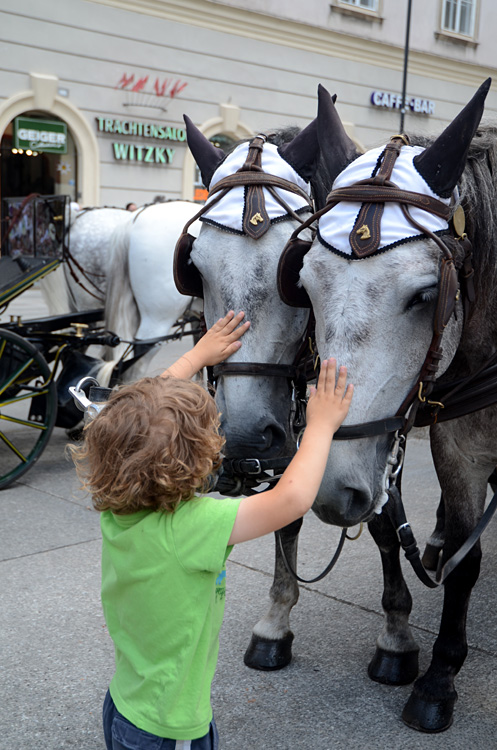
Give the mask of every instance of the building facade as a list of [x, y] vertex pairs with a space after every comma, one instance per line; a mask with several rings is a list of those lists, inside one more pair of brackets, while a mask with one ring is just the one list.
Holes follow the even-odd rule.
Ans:
[[[185, 141], [183, 113], [187, 113], [204, 134], [222, 146], [264, 130], [290, 125], [306, 126], [316, 114], [318, 82], [338, 96], [337, 107], [350, 135], [362, 148], [377, 145], [399, 130], [408, 0], [167, 0], [1, 0], [0, 11], [2, 50], [0, 69], [1, 198], [21, 197], [33, 192], [68, 195], [82, 205], [115, 205], [150, 203], [157, 196], [202, 200], [206, 196]], [[494, 32], [497, 27], [497, 5], [491, 0], [412, 0], [404, 131], [436, 134], [454, 117], [484, 79], [495, 74]], [[497, 80], [487, 99], [486, 120], [495, 118], [497, 109]]]

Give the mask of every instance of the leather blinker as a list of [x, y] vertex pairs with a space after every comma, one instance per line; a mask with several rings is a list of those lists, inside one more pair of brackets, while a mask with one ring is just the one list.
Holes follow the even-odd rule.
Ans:
[[438, 301], [434, 321], [434, 333], [440, 335], [442, 334], [450, 318], [454, 311], [457, 300], [459, 296], [459, 288], [458, 275], [452, 258], [444, 257], [441, 262], [441, 266]]
[[306, 241], [297, 237], [289, 240], [282, 253], [278, 264], [277, 277], [278, 290], [280, 297], [284, 303], [292, 307], [311, 308], [311, 302], [305, 289], [299, 285], [299, 278], [302, 267], [305, 254], [308, 252], [312, 245], [312, 241]]
[[192, 235], [184, 232], [177, 241], [174, 254], [173, 269], [174, 282], [179, 292], [184, 295], [203, 298], [203, 286], [201, 274], [191, 259], [191, 254], [193, 243], [195, 239]]

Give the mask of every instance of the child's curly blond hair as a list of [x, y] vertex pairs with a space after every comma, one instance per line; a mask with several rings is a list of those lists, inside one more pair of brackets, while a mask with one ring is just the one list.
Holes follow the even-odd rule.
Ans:
[[220, 452], [225, 440], [219, 435], [219, 416], [214, 399], [203, 387], [189, 380], [157, 377], [143, 379], [131, 385], [124, 386], [113, 393], [104, 409], [85, 429], [83, 445], [69, 448], [84, 488], [92, 493], [94, 508], [99, 511], [110, 510], [117, 514], [130, 514], [140, 510], [174, 511], [180, 501], [191, 499], [196, 492], [204, 492], [208, 489], [209, 477], [221, 464]]

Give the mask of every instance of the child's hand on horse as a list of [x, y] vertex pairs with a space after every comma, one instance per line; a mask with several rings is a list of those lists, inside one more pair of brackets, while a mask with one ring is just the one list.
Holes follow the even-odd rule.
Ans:
[[307, 424], [318, 425], [321, 421], [323, 429], [331, 428], [334, 433], [342, 423], [348, 413], [353, 393], [353, 388], [351, 384], [347, 385], [347, 368], [343, 366], [339, 367], [337, 379], [337, 367], [335, 359], [329, 359], [322, 362], [317, 388], [311, 386], [306, 412]]
[[242, 311], [235, 315], [231, 310], [226, 316], [218, 320], [206, 333], [195, 346], [162, 374], [164, 376], [171, 376], [181, 378], [189, 378], [206, 366], [212, 366], [225, 360], [240, 348], [241, 344], [240, 339], [249, 328], [250, 322], [242, 322], [245, 315]]

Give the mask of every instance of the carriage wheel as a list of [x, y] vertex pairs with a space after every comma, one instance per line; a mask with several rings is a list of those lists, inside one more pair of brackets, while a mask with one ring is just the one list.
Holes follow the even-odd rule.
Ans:
[[4, 488], [17, 479], [34, 464], [46, 446], [55, 422], [57, 407], [57, 397], [55, 384], [50, 381], [50, 370], [46, 361], [38, 349], [25, 339], [10, 331], [0, 328], [0, 489]]

